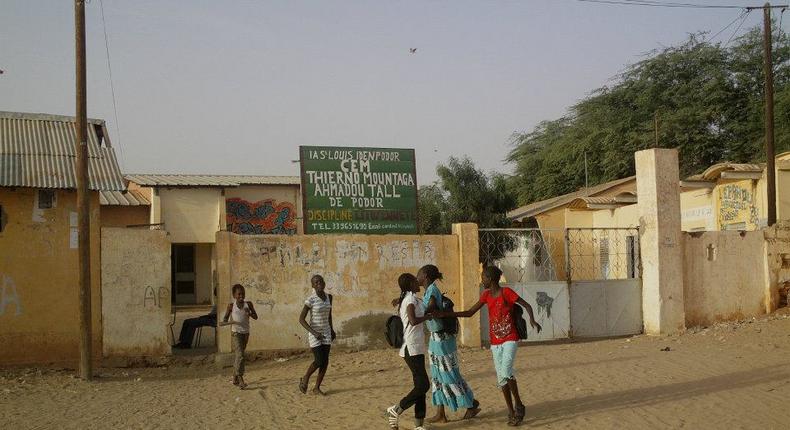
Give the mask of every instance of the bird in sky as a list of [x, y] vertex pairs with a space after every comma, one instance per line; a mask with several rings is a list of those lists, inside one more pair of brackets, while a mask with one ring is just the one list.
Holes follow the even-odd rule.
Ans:
[[416, 53], [417, 49], [418, 48], [410, 48], [410, 53], [412, 54]]

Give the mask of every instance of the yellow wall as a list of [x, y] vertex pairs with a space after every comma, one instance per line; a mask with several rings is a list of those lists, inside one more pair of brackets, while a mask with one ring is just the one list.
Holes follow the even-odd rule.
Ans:
[[125, 227], [131, 225], [140, 225], [149, 224], [150, 213], [150, 206], [113, 206], [103, 205], [101, 208], [101, 223], [102, 227]]
[[212, 279], [212, 252], [213, 244], [197, 244], [195, 251], [195, 280], [196, 302], [199, 304], [208, 304], [212, 303], [213, 290]]
[[219, 188], [161, 188], [158, 192], [158, 199], [161, 213], [161, 220], [164, 224], [164, 229], [170, 233], [170, 242], [175, 243], [214, 243], [215, 235], [220, 228], [220, 207], [224, 208], [224, 199]]
[[718, 230], [726, 230], [732, 228], [751, 231], [757, 229], [760, 222], [760, 218], [764, 218], [765, 211], [763, 207], [765, 199], [761, 195], [758, 182], [750, 179], [738, 180], [725, 180], [718, 181], [713, 193], [716, 202], [718, 226]]
[[681, 204], [681, 229], [684, 231], [709, 231], [717, 229], [717, 220], [716, 203], [713, 198], [714, 194], [712, 189], [705, 188], [703, 189], [691, 189], [681, 192], [680, 196]]
[[[539, 228], [544, 231], [558, 231], [560, 236], [563, 237], [562, 231], [566, 228], [566, 215], [569, 211], [564, 207], [560, 207], [540, 214], [535, 217]], [[552, 247], [551, 256], [557, 276], [557, 280], [567, 280], [566, 272], [565, 253], [564, 247]]]
[[[334, 296], [333, 317], [339, 345], [356, 347], [385, 346], [384, 329], [386, 319], [396, 312], [389, 302], [400, 294], [397, 279], [402, 272], [415, 273], [424, 264], [436, 264], [445, 276], [439, 288], [452, 297], [458, 307], [471, 306], [479, 295], [478, 264], [460, 264], [459, 236], [348, 235], [238, 235], [221, 231], [217, 236], [218, 294], [221, 313], [231, 298], [231, 286], [237, 282], [246, 286], [246, 298], [254, 303], [260, 318], [251, 323], [249, 350], [286, 349], [307, 349], [306, 332], [297, 322], [306, 298], [311, 294], [310, 279], [315, 273], [323, 275], [327, 283], [327, 291]], [[466, 282], [474, 294], [474, 301], [461, 296], [461, 268], [475, 271], [475, 277]], [[219, 332], [219, 351], [230, 352], [230, 327], [220, 327]], [[479, 339], [479, 333], [467, 333], [465, 339]], [[470, 255], [476, 263], [478, 255], [476, 248]]]
[[[70, 221], [76, 222], [76, 191], [56, 190], [55, 208], [38, 210], [35, 205], [37, 190], [26, 188], [0, 188], [0, 205], [3, 211], [4, 228], [0, 235], [0, 364], [49, 363], [76, 364], [79, 357], [79, 321], [78, 250], [70, 244]], [[99, 231], [99, 193], [93, 192], [91, 196], [91, 236], [93, 347], [95, 358], [101, 358], [101, 317]]]

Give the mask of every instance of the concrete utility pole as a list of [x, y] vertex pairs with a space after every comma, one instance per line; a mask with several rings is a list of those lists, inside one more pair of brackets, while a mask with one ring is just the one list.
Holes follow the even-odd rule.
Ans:
[[75, 42], [76, 76], [76, 109], [75, 140], [77, 160], [76, 167], [78, 227], [79, 283], [80, 375], [82, 379], [89, 381], [93, 379], [92, 346], [91, 289], [90, 254], [90, 203], [88, 165], [86, 87], [86, 74], [85, 13], [84, 0], [75, 0]]
[[775, 224], [777, 219], [776, 206], [775, 156], [774, 141], [774, 97], [773, 74], [772, 51], [771, 7], [770, 3], [766, 3], [763, 9], [764, 13], [764, 35], [763, 39], [764, 51], [765, 97], [765, 147], [767, 166], [767, 225], [771, 226]]

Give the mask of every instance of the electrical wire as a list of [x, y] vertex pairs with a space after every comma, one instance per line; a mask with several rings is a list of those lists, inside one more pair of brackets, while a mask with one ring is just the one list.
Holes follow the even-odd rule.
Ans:
[[104, 36], [107, 60], [107, 63], [112, 99], [114, 113], [118, 147], [119, 148], [121, 165], [125, 165], [123, 147], [121, 143], [121, 135], [117, 107], [113, 76], [112, 72], [108, 36], [103, 4], [103, 0], [99, 0]]
[[723, 47], [727, 47], [728, 45], [733, 39], [743, 25], [747, 19], [749, 14], [750, 14], [751, 10], [747, 10], [738, 26], [727, 41], [723, 46]]
[[654, 7], [677, 8], [711, 9], [744, 9], [744, 6], [734, 5], [709, 5], [692, 3], [670, 2], [663, 2], [652, 0], [575, 0], [581, 2], [615, 5], [640, 6]]
[[749, 11], [748, 10], [744, 10], [732, 21], [707, 40], [709, 43], [713, 41], [721, 34], [729, 28], [737, 21], [740, 19], [745, 18], [743, 17], [749, 13]]

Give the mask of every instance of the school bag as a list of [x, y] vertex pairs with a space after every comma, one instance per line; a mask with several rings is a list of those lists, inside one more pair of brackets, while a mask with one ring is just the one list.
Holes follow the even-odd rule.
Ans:
[[388, 344], [392, 347], [396, 348], [400, 348], [403, 344], [404, 340], [404, 328], [403, 323], [399, 315], [392, 315], [387, 319], [386, 324], [385, 336]]
[[528, 338], [527, 327], [527, 323], [523, 316], [523, 308], [517, 303], [513, 303], [513, 306], [511, 312], [512, 319], [514, 323], [520, 340], [525, 340]]
[[[454, 335], [458, 333], [459, 322], [457, 317], [445, 317], [438, 320], [440, 323], [441, 328], [438, 333]], [[452, 300], [444, 294], [442, 294], [441, 299], [439, 305], [441, 311], [446, 312], [454, 312], [454, 304]]]

